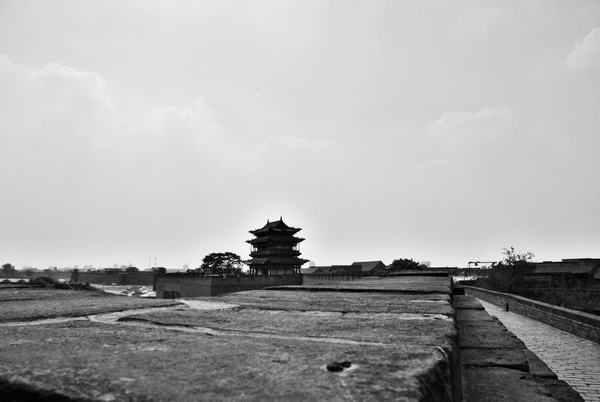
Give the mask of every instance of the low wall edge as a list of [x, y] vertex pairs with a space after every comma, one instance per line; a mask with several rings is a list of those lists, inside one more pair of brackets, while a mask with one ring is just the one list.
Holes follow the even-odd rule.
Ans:
[[464, 285], [465, 292], [474, 296], [479, 297], [491, 303], [503, 308], [508, 304], [510, 310], [562, 330], [600, 344], [600, 317], [595, 315], [575, 310], [538, 301], [517, 295], [495, 291], [487, 289]]

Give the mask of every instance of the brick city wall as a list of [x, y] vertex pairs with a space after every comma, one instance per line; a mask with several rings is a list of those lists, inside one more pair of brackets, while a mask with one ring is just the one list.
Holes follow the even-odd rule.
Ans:
[[77, 282], [87, 282], [93, 284], [98, 284], [109, 285], [113, 284], [120, 285], [136, 285], [153, 286], [154, 284], [155, 273], [151, 271], [141, 271], [143, 272], [121, 273], [88, 272], [79, 272]]
[[537, 301], [511, 294], [503, 293], [475, 287], [468, 286], [464, 286], [465, 293], [489, 302], [503, 308], [508, 308], [508, 310], [534, 319], [570, 333], [600, 344], [600, 317], [598, 316]]
[[302, 285], [310, 285], [329, 284], [333, 282], [346, 281], [361, 279], [363, 278], [362, 274], [357, 274], [350, 275], [338, 274], [302, 274]]
[[209, 296], [215, 296], [226, 293], [249, 290], [258, 290], [270, 286], [299, 285], [303, 282], [300, 275], [242, 277], [240, 278], [224, 278], [205, 276], [199, 274], [187, 273], [174, 273], [156, 276], [156, 293], [158, 298], [173, 298], [186, 297]]

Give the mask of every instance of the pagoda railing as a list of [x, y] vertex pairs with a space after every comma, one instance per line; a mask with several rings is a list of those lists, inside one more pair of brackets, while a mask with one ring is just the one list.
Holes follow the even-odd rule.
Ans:
[[[300, 247], [297, 245], [287, 247], [283, 248], [280, 249], [286, 250], [290, 249], [294, 251], [300, 251]], [[259, 248], [255, 246], [251, 246], [250, 248], [251, 252], [254, 252], [259, 251]]]
[[250, 256], [255, 257], [281, 256], [299, 256], [301, 251], [290, 249], [283, 249], [267, 250], [263, 250], [253, 249], [250, 254]]

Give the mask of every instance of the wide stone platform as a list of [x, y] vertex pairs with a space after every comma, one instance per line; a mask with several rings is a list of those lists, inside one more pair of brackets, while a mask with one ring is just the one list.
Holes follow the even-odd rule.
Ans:
[[[74, 313], [64, 306], [64, 294], [56, 293], [63, 307], [43, 315], [38, 304], [34, 314], [17, 314], [5, 312], [4, 302], [0, 302], [0, 336], [3, 341], [0, 350], [0, 396], [33, 395], [38, 399], [145, 400], [411, 400], [453, 400], [451, 370], [456, 334], [450, 297], [451, 279], [429, 276], [351, 281], [330, 285], [317, 285], [235, 293], [217, 297], [192, 299], [181, 305], [138, 310], [142, 305], [125, 306], [118, 296], [106, 298], [106, 314], [98, 310], [97, 303], [73, 305]], [[56, 318], [53, 322], [31, 320], [45, 316]], [[48, 306], [57, 306], [50, 295]], [[9, 308], [18, 308], [13, 299]]]

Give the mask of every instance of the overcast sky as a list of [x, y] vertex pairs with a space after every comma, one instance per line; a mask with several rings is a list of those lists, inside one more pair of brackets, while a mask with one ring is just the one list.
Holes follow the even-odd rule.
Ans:
[[320, 265], [380, 259], [387, 263], [399, 257], [431, 261], [433, 266], [464, 265], [471, 260], [497, 260], [503, 247], [535, 252], [537, 260], [600, 256], [600, 2], [596, 1], [267, 1], [0, 1], [0, 260], [21, 266], [134, 264], [146, 268], [149, 256], [168, 268], [197, 267], [206, 253], [229, 250], [248, 258], [248, 232], [282, 216], [289, 225], [303, 228], [302, 255]]

